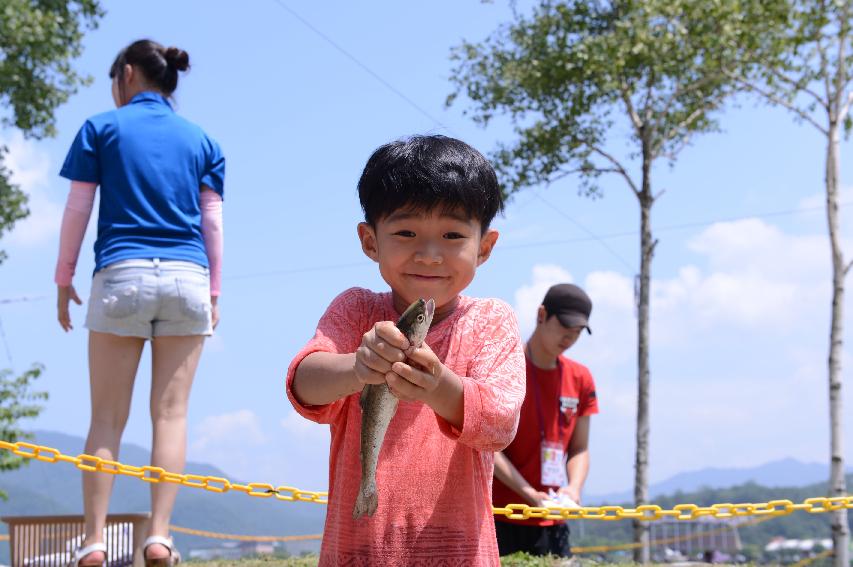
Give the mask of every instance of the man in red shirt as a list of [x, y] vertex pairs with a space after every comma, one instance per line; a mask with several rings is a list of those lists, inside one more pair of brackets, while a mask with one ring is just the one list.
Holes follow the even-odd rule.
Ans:
[[[589, 461], [588, 445], [591, 415], [598, 412], [594, 380], [586, 367], [561, 354], [575, 344], [584, 328], [589, 332], [588, 320], [592, 307], [591, 300], [581, 288], [572, 284], [558, 284], [550, 288], [538, 309], [536, 327], [526, 346], [526, 394], [522, 407], [516, 437], [504, 451], [495, 454], [493, 506], [503, 507], [511, 503], [523, 503], [533, 506], [567, 506], [580, 505], [582, 488], [588, 473]], [[496, 516], [496, 531], [500, 556], [522, 551], [535, 555], [571, 556], [568, 525], [563, 521], [537, 519], [511, 520], [503, 516]]]

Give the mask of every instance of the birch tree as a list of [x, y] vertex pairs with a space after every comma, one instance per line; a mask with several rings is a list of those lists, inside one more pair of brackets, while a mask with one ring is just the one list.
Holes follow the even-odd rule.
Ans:
[[[721, 69], [742, 69], [745, 75], [764, 35], [785, 17], [777, 1], [598, 0], [539, 1], [528, 15], [519, 14], [480, 43], [464, 42], [451, 53], [456, 64], [451, 80], [455, 87], [448, 104], [460, 94], [467, 95], [472, 119], [485, 126], [498, 114], [510, 117], [517, 140], [500, 143], [492, 156], [507, 194], [572, 176], [585, 194], [600, 193], [599, 178], [603, 175], [616, 175], [638, 200], [640, 232], [637, 307], [637, 406], [634, 499], [637, 506], [648, 502], [649, 431], [649, 338], [651, 267], [658, 240], [652, 234], [651, 211], [662, 192], [654, 190], [654, 166], [661, 162], [672, 164], [694, 136], [717, 129], [716, 114], [739, 85]], [[648, 523], [635, 520], [636, 561], [649, 562]], [[631, 150], [625, 156], [616, 151], [627, 142]]]
[[[789, 111], [799, 121], [815, 129], [825, 140], [824, 178], [826, 212], [832, 275], [828, 361], [829, 416], [830, 426], [830, 496], [846, 496], [843, 432], [843, 408], [841, 362], [843, 350], [843, 326], [845, 279], [853, 264], [846, 260], [841, 245], [839, 214], [840, 142], [842, 133], [849, 134], [851, 127], [850, 106], [853, 99], [850, 70], [853, 59], [853, 37], [851, 33], [851, 15], [853, 11], [851, 0], [793, 0], [788, 2], [791, 25], [778, 39], [780, 47], [769, 52], [758, 74], [750, 77], [734, 71], [730, 74], [765, 100]], [[848, 567], [850, 562], [849, 531], [846, 508], [832, 512], [832, 534], [835, 567]]]

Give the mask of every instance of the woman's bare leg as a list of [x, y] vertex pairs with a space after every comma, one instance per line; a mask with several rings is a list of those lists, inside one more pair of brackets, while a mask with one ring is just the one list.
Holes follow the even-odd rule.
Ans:
[[[85, 447], [85, 453], [109, 460], [117, 460], [121, 436], [127, 421], [135, 378], [145, 339], [133, 337], [126, 337], [90, 331], [89, 336], [89, 358], [91, 413], [90, 426]], [[85, 526], [85, 539], [84, 546], [104, 541], [104, 528], [114, 479], [114, 475], [97, 472], [83, 472], [83, 491]], [[86, 557], [82, 565], [102, 565], [103, 553], [95, 552]]]
[[[167, 336], [155, 337], [152, 341], [152, 383], [150, 407], [153, 428], [152, 465], [177, 473], [183, 472], [186, 453], [188, 400], [193, 380], [201, 354], [205, 336]], [[179, 485], [171, 483], [152, 483], [152, 514], [150, 535], [168, 536], [171, 515]], [[150, 558], [168, 557], [169, 551], [160, 545], [152, 545], [146, 554]]]

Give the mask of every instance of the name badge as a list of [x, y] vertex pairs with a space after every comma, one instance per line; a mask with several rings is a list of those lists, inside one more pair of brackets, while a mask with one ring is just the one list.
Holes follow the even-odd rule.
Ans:
[[545, 486], [562, 487], [568, 484], [565, 465], [565, 456], [563, 448], [559, 443], [547, 441], [542, 441], [541, 448], [541, 484]]

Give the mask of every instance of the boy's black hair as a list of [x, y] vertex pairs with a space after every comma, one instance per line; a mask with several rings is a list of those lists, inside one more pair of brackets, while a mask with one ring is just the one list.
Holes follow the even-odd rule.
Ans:
[[503, 210], [503, 197], [493, 168], [483, 155], [469, 145], [457, 139], [439, 135], [418, 135], [386, 144], [375, 150], [368, 160], [358, 184], [359, 199], [367, 222], [375, 227], [377, 221], [402, 208], [427, 211], [437, 209], [442, 212], [459, 211], [480, 221], [484, 234], [497, 212]]

